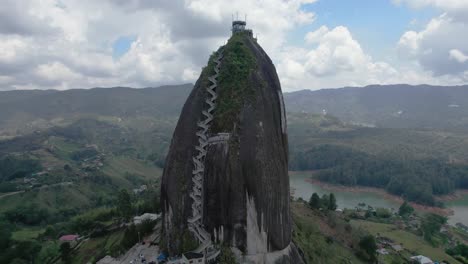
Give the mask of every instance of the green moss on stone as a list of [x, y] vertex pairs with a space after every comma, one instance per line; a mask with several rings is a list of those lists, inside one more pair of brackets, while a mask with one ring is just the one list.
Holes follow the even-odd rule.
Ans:
[[250, 77], [256, 68], [256, 60], [252, 51], [247, 47], [246, 43], [249, 37], [245, 34], [235, 34], [230, 38], [223, 51], [224, 56], [221, 65], [220, 74], [218, 78], [218, 83], [217, 94], [218, 92], [217, 106], [214, 112], [214, 119], [212, 129], [213, 133], [231, 131], [238, 119], [240, 111], [246, 101], [254, 97], [255, 89], [250, 84]]

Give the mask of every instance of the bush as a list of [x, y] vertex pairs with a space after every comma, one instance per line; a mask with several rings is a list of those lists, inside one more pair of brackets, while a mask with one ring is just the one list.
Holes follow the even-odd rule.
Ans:
[[377, 208], [376, 211], [376, 216], [380, 218], [390, 218], [392, 214], [391, 215], [391, 211], [385, 208]]
[[399, 208], [399, 215], [403, 217], [407, 217], [413, 213], [414, 212], [414, 208], [406, 201], [404, 201], [402, 205]]
[[11, 209], [5, 212], [5, 218], [9, 221], [13, 223], [21, 223], [27, 225], [38, 225], [43, 223], [47, 223], [49, 220], [50, 214], [47, 210], [40, 207], [34, 204], [29, 204], [31, 205], [26, 205]]
[[371, 263], [375, 263], [377, 260], [376, 250], [378, 249], [374, 236], [370, 235], [365, 235], [367, 236], [362, 237], [359, 242], [359, 246], [361, 251], [358, 254], [359, 257], [370, 262]]

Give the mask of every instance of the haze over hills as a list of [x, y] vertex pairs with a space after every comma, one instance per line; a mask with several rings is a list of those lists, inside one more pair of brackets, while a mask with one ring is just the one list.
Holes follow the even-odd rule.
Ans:
[[[305, 170], [334, 167], [315, 162], [324, 159], [334, 160], [349, 167], [356, 163], [350, 157], [356, 157], [368, 167], [372, 167], [367, 162], [371, 160], [375, 163], [397, 161], [398, 171], [404, 174], [416, 169], [406, 164], [418, 164], [417, 172], [426, 175], [439, 175], [435, 168], [426, 166], [432, 159], [444, 164], [467, 164], [468, 139], [462, 130], [468, 127], [468, 87], [447, 87], [392, 85], [285, 93], [285, 102], [288, 113], [290, 150], [290, 169]], [[55, 137], [78, 145], [73, 151], [81, 151], [88, 145], [97, 145], [101, 151], [114, 156], [142, 160], [162, 166], [183, 104], [192, 89], [191, 83], [177, 86], [165, 86], [157, 88], [134, 89], [120, 87], [116, 88], [58, 91], [18, 91], [0, 92], [0, 139], [11, 139], [0, 141], [0, 153], [25, 153], [50, 149], [50, 142], [56, 142]], [[432, 194], [444, 194], [466, 184], [454, 175], [444, 190], [432, 191], [426, 185], [424, 203], [433, 203]], [[359, 184], [387, 188], [387, 181], [377, 183], [351, 178], [337, 177], [333, 175], [328, 178], [335, 182], [352, 185]], [[378, 169], [369, 173], [376, 177], [385, 171]], [[376, 124], [379, 128], [370, 128], [363, 124]], [[52, 144], [53, 148], [60, 149], [63, 144]], [[400, 195], [407, 193], [399, 190], [393, 192]], [[62, 166], [69, 161], [62, 159]], [[345, 168], [333, 168], [339, 172]], [[422, 197], [413, 199], [420, 202]], [[322, 109], [328, 112], [323, 116]], [[434, 185], [440, 186], [435, 180]]]
[[[323, 109], [329, 114], [337, 117], [344, 122], [371, 126], [396, 128], [455, 129], [468, 129], [468, 86], [457, 86], [447, 87], [443, 86], [375, 85], [360, 88], [352, 87], [337, 89], [327, 89], [315, 91], [306, 90], [284, 94], [286, 107], [289, 112], [323, 113]], [[31, 91], [9, 91], [0, 93], [0, 136], [11, 136], [30, 132], [34, 129], [46, 128], [55, 125], [67, 123], [86, 116], [112, 116], [121, 118], [143, 116], [167, 119], [178, 117], [184, 101], [192, 88], [190, 84], [154, 88], [134, 89], [121, 87], [101, 89], [97, 88], [86, 90], [79, 89], [63, 91], [50, 90], [44, 91], [35, 90]]]
[[399, 85], [374, 85], [363, 87], [349, 87], [338, 89], [326, 89], [315, 91], [306, 90], [285, 94], [285, 99], [288, 110], [292, 112], [299, 112], [320, 113], [325, 109], [329, 114], [339, 117], [342, 121], [364, 124], [381, 127], [406, 128], [435, 128], [439, 129], [468, 128], [468, 86], [433, 86], [425, 85], [413, 86], [403, 84]]
[[37, 90], [31, 91], [13, 91], [1, 92], [0, 101], [0, 136], [11, 136], [18, 133], [22, 134], [31, 132], [37, 129], [47, 128], [56, 125], [70, 124], [72, 122], [84, 117], [93, 117], [104, 116], [121, 118], [151, 116], [152, 118], [165, 119], [177, 118], [183, 103], [192, 88], [192, 84], [173, 86], [164, 86], [157, 88], [135, 89], [120, 87], [101, 89], [97, 88], [86, 90], [81, 89], [62, 91], [51, 90], [41, 91]]

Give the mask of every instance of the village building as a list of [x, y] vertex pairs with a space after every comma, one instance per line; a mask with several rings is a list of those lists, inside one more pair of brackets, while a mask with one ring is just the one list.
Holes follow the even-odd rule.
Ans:
[[399, 244], [392, 244], [389, 246], [393, 247], [391, 248], [397, 252], [402, 251], [403, 249], [403, 247]]
[[418, 256], [414, 256], [409, 259], [411, 259], [411, 263], [422, 264], [434, 264], [434, 262], [429, 258], [425, 256], [419, 255]]
[[135, 216], [133, 220], [133, 223], [136, 225], [138, 225], [144, 222], [145, 221], [154, 221], [158, 220], [161, 216], [161, 214], [157, 214], [145, 213], [143, 215], [139, 216]]
[[199, 264], [205, 263], [205, 258], [204, 254], [200, 253], [191, 252], [187, 252], [182, 255], [181, 264], [194, 264], [201, 263]]
[[79, 235], [74, 234], [70, 234], [68, 235], [64, 235], [59, 238], [59, 242], [62, 243], [70, 243], [71, 246], [74, 247], [72, 246], [76, 245], [80, 238]]
[[137, 195], [142, 193], [146, 191], [147, 189], [147, 185], [141, 185], [139, 188], [133, 189], [134, 194]]
[[381, 249], [376, 250], [377, 253], [383, 255], [388, 255], [389, 253], [385, 248], [381, 248]]

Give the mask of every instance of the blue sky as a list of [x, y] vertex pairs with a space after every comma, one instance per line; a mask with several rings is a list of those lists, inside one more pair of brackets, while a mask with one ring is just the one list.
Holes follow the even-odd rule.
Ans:
[[[315, 13], [316, 18], [313, 24], [298, 27], [293, 31], [288, 34], [288, 42], [293, 45], [302, 46], [304, 43], [304, 36], [307, 32], [316, 30], [323, 25], [333, 28], [344, 24], [353, 34], [353, 36], [371, 56], [377, 59], [388, 59], [388, 54], [394, 52], [395, 43], [397, 43], [403, 33], [408, 30], [420, 30], [432, 18], [439, 13], [436, 9], [429, 7], [414, 9], [404, 5], [397, 5], [388, 0], [322, 0], [315, 3], [303, 5], [302, 10]], [[136, 40], [137, 36], [122, 36], [113, 42], [112, 47], [114, 58], [118, 58], [125, 54], [130, 48], [131, 44]]]
[[112, 55], [114, 59], [118, 59], [119, 58], [126, 53], [130, 49], [131, 45], [137, 38], [136, 36], [122, 36], [113, 42], [112, 47]]
[[416, 9], [411, 8], [405, 5], [397, 5], [388, 0], [324, 0], [311, 4], [305, 5], [303, 9], [310, 12], [314, 12], [316, 16], [316, 20], [312, 24], [300, 27], [292, 32], [289, 37], [290, 42], [296, 45], [302, 45], [304, 36], [307, 32], [317, 30], [320, 26], [325, 25], [332, 28], [342, 25], [346, 27], [352, 32], [353, 36], [370, 55], [377, 59], [383, 59], [387, 56], [389, 52], [394, 52], [395, 45], [405, 31], [412, 30], [420, 30], [435, 16], [441, 12], [430, 6]]

